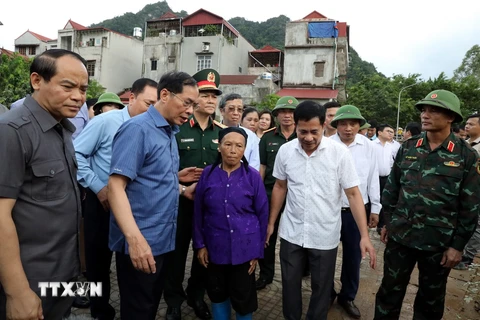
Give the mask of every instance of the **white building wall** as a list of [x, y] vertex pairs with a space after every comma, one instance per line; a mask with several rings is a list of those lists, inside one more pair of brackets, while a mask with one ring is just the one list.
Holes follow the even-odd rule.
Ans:
[[[180, 55], [182, 36], [178, 34], [174, 35], [161, 34], [159, 37], [146, 37], [144, 40], [143, 69], [143, 77], [149, 78], [158, 81], [163, 74], [169, 71], [177, 71], [181, 69], [179, 68], [180, 62]], [[152, 70], [152, 60], [157, 60], [157, 70]], [[172, 60], [168, 58], [172, 56]]]

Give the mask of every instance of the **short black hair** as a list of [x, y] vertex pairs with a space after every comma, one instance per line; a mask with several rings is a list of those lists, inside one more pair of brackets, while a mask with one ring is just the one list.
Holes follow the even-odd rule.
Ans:
[[247, 114], [254, 112], [256, 112], [259, 117], [260, 117], [259, 112], [255, 107], [248, 107], [246, 108], [245, 108], [242, 114], [241, 120], [242, 122], [244, 118], [245, 118]]
[[409, 131], [413, 137], [414, 136], [419, 135], [421, 132], [421, 124], [417, 122], [411, 122], [406, 124], [405, 132], [407, 132]]
[[157, 88], [158, 84], [157, 82], [151, 79], [147, 78], [142, 78], [138, 79], [132, 84], [131, 93], [133, 93], [135, 97], [144, 92], [145, 88], [145, 87], [149, 86], [155, 88]]
[[[86, 68], [86, 60], [77, 53], [68, 50], [62, 49], [51, 49], [45, 51], [39, 55], [35, 57], [30, 67], [30, 74], [35, 73], [39, 75], [48, 83], [51, 79], [51, 78], [55, 76], [57, 72], [57, 66], [56, 61], [60, 58], [68, 55], [73, 57], [79, 60]], [[33, 87], [30, 82], [31, 91], [34, 91]]]
[[235, 93], [231, 93], [222, 97], [221, 102], [220, 100], [219, 107], [220, 109], [224, 109], [225, 106], [228, 101], [230, 101], [238, 99], [242, 99], [242, 96], [239, 94]]
[[330, 108], [340, 108], [341, 106], [341, 104], [339, 102], [335, 101], [330, 101], [328, 102], [323, 105], [326, 111], [327, 110]]
[[294, 113], [294, 121], [296, 126], [300, 120], [305, 121], [309, 121], [314, 118], [318, 117], [321, 125], [323, 126], [325, 121], [325, 107], [315, 102], [316, 101], [307, 100], [302, 102], [295, 108]]
[[161, 77], [157, 87], [157, 100], [161, 99], [160, 98], [160, 93], [164, 88], [170, 92], [175, 94], [182, 93], [184, 86], [188, 86], [197, 87], [197, 83], [195, 79], [188, 74], [189, 73], [172, 71], [167, 73], [166, 73]]
[[395, 130], [391, 125], [387, 124], [381, 124], [376, 127], [376, 135], [378, 135], [378, 132], [384, 132], [382, 131], [386, 128], [390, 128], [394, 130], [395, 132]]
[[369, 120], [371, 121], [366, 121], [372, 126], [368, 129], [376, 129], [378, 125], [378, 122], [375, 120]]
[[86, 100], [86, 104], [88, 109], [92, 108], [97, 102], [98, 100], [98, 98], [91, 98]]
[[480, 121], [480, 113], [476, 112], [470, 115], [466, 118], [466, 121], [472, 118], [478, 118], [479, 123]]

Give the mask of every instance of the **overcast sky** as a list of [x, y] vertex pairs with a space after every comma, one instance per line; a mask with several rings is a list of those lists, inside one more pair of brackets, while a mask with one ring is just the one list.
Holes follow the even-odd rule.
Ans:
[[[405, 0], [401, 1], [367, 0], [320, 1], [304, 0], [287, 1], [255, 0], [228, 1], [222, 0], [210, 0], [202, 4], [196, 0], [169, 0], [168, 5], [175, 11], [185, 10], [190, 14], [201, 8], [221, 16], [226, 20], [235, 17], [243, 17], [248, 20], [261, 22], [283, 14], [293, 20], [300, 19], [315, 10], [330, 18], [348, 23], [350, 27], [350, 42], [362, 59], [373, 63], [379, 71], [387, 75], [420, 73], [424, 79], [437, 76], [443, 71], [450, 77], [461, 62], [467, 50], [476, 44], [480, 44], [480, 0], [458, 0], [454, 1], [438, 0]], [[137, 13], [147, 4], [156, 2], [151, 0], [142, 0], [130, 1], [120, 0], [113, 2], [109, 1], [87, 0], [76, 2], [49, 0], [25, 0], [19, 1], [3, 1], [0, 10], [0, 20], [4, 25], [0, 27], [0, 46], [10, 50], [14, 50], [14, 40], [29, 29], [34, 32], [53, 39], [57, 39], [57, 30], [62, 29], [69, 19], [86, 26], [129, 12]]]

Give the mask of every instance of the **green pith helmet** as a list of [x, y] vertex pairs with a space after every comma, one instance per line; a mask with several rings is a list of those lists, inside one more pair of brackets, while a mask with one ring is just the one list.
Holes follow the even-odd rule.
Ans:
[[422, 105], [430, 105], [441, 108], [446, 109], [452, 112], [456, 115], [454, 123], [462, 122], [463, 118], [460, 108], [460, 101], [458, 97], [453, 93], [449, 91], [445, 90], [436, 90], [429, 93], [426, 97], [415, 104], [416, 108], [421, 111], [422, 109]]
[[368, 123], [366, 123], [360, 127], [359, 130], [367, 129], [371, 127], [372, 126]]
[[106, 92], [101, 95], [93, 107], [93, 109], [96, 114], [100, 113], [100, 110], [103, 105], [108, 104], [114, 104], [118, 105], [119, 109], [123, 109], [124, 105], [121, 101], [121, 100], [117, 94], [109, 92]]
[[360, 120], [360, 127], [362, 127], [366, 122], [365, 118], [362, 116], [358, 108], [352, 105], [345, 105], [338, 109], [333, 119], [330, 123], [332, 127], [336, 128], [339, 120], [352, 120], [350, 119]]
[[222, 94], [222, 91], [218, 89], [220, 82], [220, 75], [216, 70], [212, 69], [204, 69], [199, 71], [192, 76], [197, 82], [198, 88], [200, 92], [205, 91], [214, 91], [217, 96]]
[[277, 116], [279, 110], [282, 109], [288, 109], [295, 110], [295, 109], [299, 103], [297, 99], [292, 96], [285, 96], [280, 98], [277, 102], [275, 107], [272, 111], [272, 115]]

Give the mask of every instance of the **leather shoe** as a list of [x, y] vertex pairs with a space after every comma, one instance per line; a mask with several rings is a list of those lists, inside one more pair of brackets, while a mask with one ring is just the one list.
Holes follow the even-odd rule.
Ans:
[[179, 307], [167, 307], [166, 318], [168, 320], [181, 320], [181, 308]]
[[268, 284], [266, 280], [262, 278], [258, 278], [255, 283], [256, 289], [256, 290], [260, 290], [264, 289], [267, 285]]
[[187, 304], [192, 308], [193, 308], [195, 313], [197, 317], [203, 320], [208, 320], [212, 318], [212, 317], [207, 304], [202, 300], [198, 300], [194, 301], [194, 300], [187, 299]]
[[85, 309], [90, 307], [90, 302], [87, 296], [80, 296], [76, 295], [73, 302], [72, 306], [76, 308]]
[[338, 300], [338, 304], [343, 307], [343, 308], [347, 313], [349, 316], [355, 319], [359, 319], [361, 318], [361, 314], [359, 310], [354, 303], [354, 301], [346, 301]]

